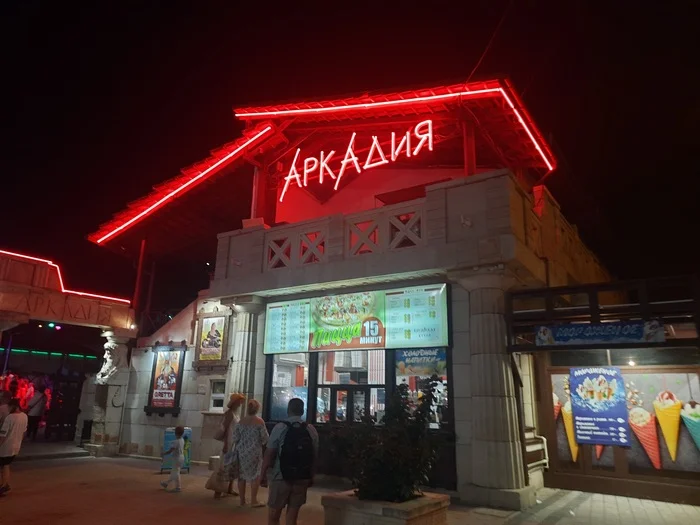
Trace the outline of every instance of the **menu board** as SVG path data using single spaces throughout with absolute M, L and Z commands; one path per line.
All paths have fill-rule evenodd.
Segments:
M 625 385 L 620 369 L 616 367 L 590 367 L 586 368 L 571 368 L 569 381 L 571 396 L 571 410 L 573 417 L 573 425 L 574 435 L 577 443 L 589 444 L 629 446 L 630 440 L 630 433 Z
M 266 318 L 265 341 L 265 354 L 295 353 L 308 352 L 310 324 L 310 300 L 283 302 L 268 305 Z
M 374 291 L 322 296 L 310 299 L 267 304 L 265 354 L 292 353 L 318 351 L 439 347 L 448 345 L 447 301 L 445 284 L 439 284 L 382 291 Z
M 447 319 L 445 291 L 447 286 L 443 284 L 434 286 L 418 287 L 389 291 L 385 293 L 386 341 L 386 348 L 404 348 L 442 346 L 447 345 Z

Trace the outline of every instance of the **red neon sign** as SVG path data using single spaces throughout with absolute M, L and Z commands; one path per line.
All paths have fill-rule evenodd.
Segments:
M 219 167 L 238 156 L 254 143 L 273 129 L 272 126 L 267 126 L 258 133 L 248 139 L 232 151 L 220 159 L 180 186 L 170 192 L 149 206 L 107 233 L 103 235 L 94 242 L 100 244 L 116 235 L 138 221 L 149 215 L 166 203 L 203 179 L 217 171 Z
M 57 274 L 62 293 L 73 295 L 98 299 L 102 299 L 110 301 L 118 302 L 129 305 L 131 304 L 131 300 L 108 296 L 89 293 L 76 291 L 65 288 L 60 268 L 57 264 L 49 260 L 39 258 L 13 252 L 2 250 L 0 250 L 0 254 L 6 255 L 12 257 L 43 263 L 48 265 L 56 269 Z
M 417 156 L 426 145 L 429 151 L 433 151 L 434 140 L 432 120 L 424 120 L 398 137 L 395 131 L 391 133 L 391 143 L 389 155 L 384 152 L 378 137 L 374 135 L 366 158 L 362 164 L 355 152 L 356 131 L 351 136 L 339 169 L 336 174 L 331 168 L 329 163 L 336 153 L 335 149 L 327 153 L 321 151 L 319 157 L 307 157 L 299 163 L 301 148 L 297 148 L 295 155 L 288 174 L 285 178 L 285 184 L 280 197 L 281 203 L 293 180 L 299 188 L 307 187 L 310 176 L 317 174 L 319 184 L 323 184 L 326 175 L 335 181 L 334 190 L 338 189 L 341 180 L 348 168 L 353 168 L 359 174 L 366 170 L 394 162 L 403 154 L 408 158 Z
M 383 108 L 405 106 L 409 107 L 418 104 L 425 104 L 440 103 L 451 100 L 458 100 L 464 98 L 496 95 L 500 95 L 512 111 L 538 153 L 550 171 L 555 170 L 555 164 L 548 154 L 544 151 L 540 142 L 530 128 L 532 124 L 528 124 L 520 110 L 516 106 L 504 87 L 495 87 L 480 89 L 469 89 L 469 85 L 463 88 L 452 92 L 421 96 L 417 94 L 413 96 L 402 96 L 393 100 L 345 102 L 338 104 L 316 107 L 278 108 L 254 108 L 234 113 L 238 118 L 274 118 L 315 114 L 350 112 L 356 110 L 365 110 L 370 111 Z

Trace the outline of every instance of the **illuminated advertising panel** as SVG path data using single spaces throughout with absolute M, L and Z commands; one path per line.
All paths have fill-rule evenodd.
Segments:
M 267 305 L 264 353 L 269 354 L 292 353 L 319 351 L 435 347 L 448 346 L 447 296 L 445 283 L 380 291 L 360 292 L 325 296 L 302 300 L 271 303 Z

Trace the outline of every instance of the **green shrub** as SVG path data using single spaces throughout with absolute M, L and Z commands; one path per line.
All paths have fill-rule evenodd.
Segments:
M 434 398 L 434 384 L 429 384 L 424 390 L 420 403 L 416 410 L 412 411 L 409 401 L 408 386 L 402 385 L 398 386 L 388 400 L 385 415 L 380 425 L 369 417 L 364 417 L 360 423 L 349 426 L 344 441 L 349 444 L 349 457 L 352 474 L 352 481 L 359 499 L 398 502 L 406 501 L 420 495 L 420 486 L 427 484 L 429 475 L 436 462 L 438 445 L 435 437 L 429 430 L 431 410 Z

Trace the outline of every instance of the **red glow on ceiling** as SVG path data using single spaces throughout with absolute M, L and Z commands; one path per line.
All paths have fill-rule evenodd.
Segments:
M 109 239 L 113 238 L 133 225 L 151 214 L 173 199 L 183 194 L 217 172 L 220 168 L 241 156 L 252 146 L 263 138 L 271 134 L 273 127 L 265 124 L 260 131 L 257 127 L 250 133 L 233 143 L 234 149 L 219 158 L 213 159 L 194 176 L 188 175 L 188 179 L 166 193 L 153 195 L 144 209 L 130 209 L 127 214 L 112 221 L 95 234 L 90 236 L 90 240 L 97 244 L 101 244 Z M 150 202 L 153 197 L 156 201 Z
M 56 269 L 62 293 L 73 295 L 90 298 L 102 299 L 130 305 L 131 301 L 127 299 L 120 298 L 96 294 L 70 290 L 65 287 L 60 268 L 57 264 L 49 260 L 44 259 L 8 251 L 0 250 L 0 254 L 2 254 L 17 258 L 46 264 Z
M 516 97 L 507 84 L 503 85 L 499 80 L 485 83 L 437 87 L 427 91 L 431 94 L 418 94 L 423 92 L 406 92 L 372 97 L 358 98 L 302 104 L 291 104 L 275 106 L 243 108 L 234 111 L 235 116 L 244 119 L 253 119 L 319 115 L 326 114 L 338 114 L 340 119 L 345 114 L 394 108 L 416 109 L 415 107 L 442 104 L 449 101 L 457 101 L 474 98 L 495 97 L 500 96 L 508 106 L 527 135 L 550 172 L 556 167 L 556 163 L 544 140 L 540 137 L 522 105 L 516 106 L 513 101 Z M 474 90 L 469 88 L 475 86 Z

